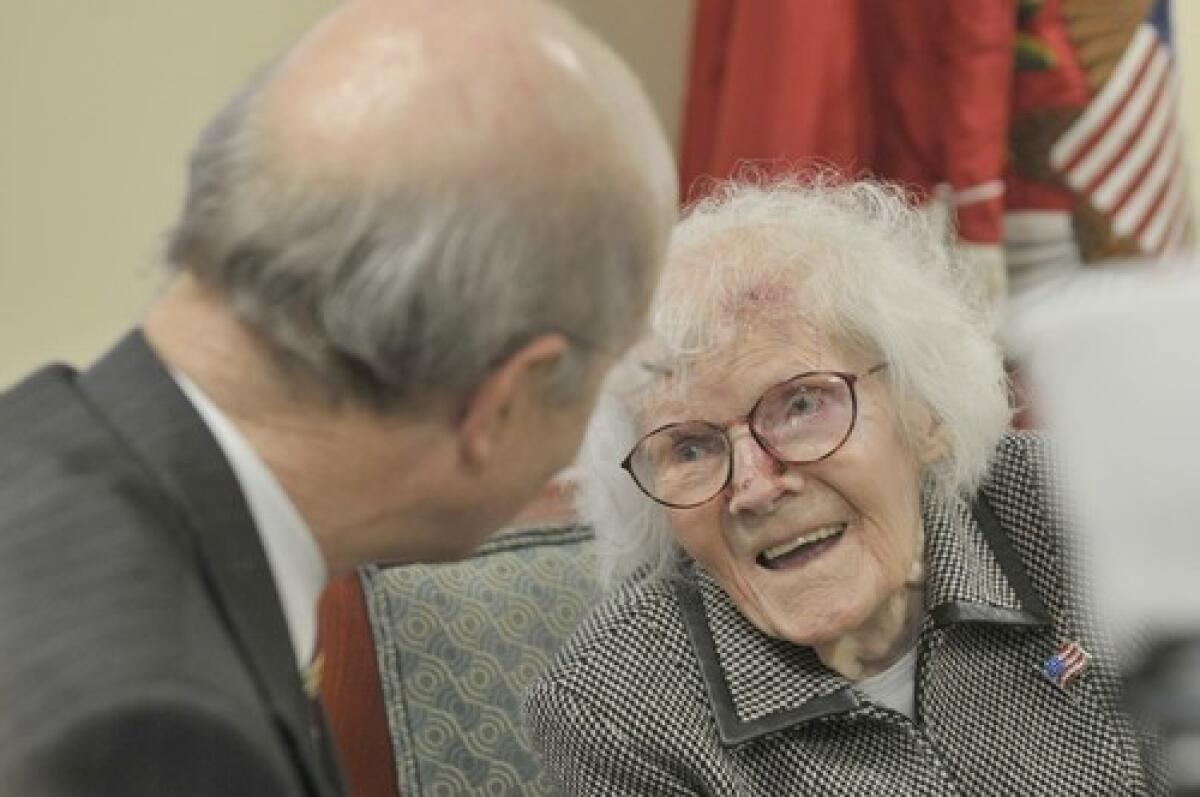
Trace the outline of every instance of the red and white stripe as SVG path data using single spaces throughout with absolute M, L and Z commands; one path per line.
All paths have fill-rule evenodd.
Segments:
M 1111 216 L 1114 232 L 1121 237 L 1132 236 L 1147 255 L 1171 255 L 1187 241 L 1190 222 L 1182 145 L 1176 118 L 1178 83 L 1170 52 L 1151 25 L 1142 23 L 1108 81 L 1078 119 L 1051 148 L 1050 164 L 1063 174 L 1068 186 L 1088 197 L 1095 208 Z
M 1065 643 L 1058 648 L 1057 656 L 1065 667 L 1059 679 L 1059 685 L 1065 689 L 1084 671 L 1090 658 L 1088 653 L 1076 643 Z

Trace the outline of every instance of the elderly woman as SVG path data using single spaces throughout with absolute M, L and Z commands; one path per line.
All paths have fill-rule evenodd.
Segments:
M 988 321 L 960 298 L 942 221 L 884 185 L 792 180 L 767 185 L 731 184 L 693 209 L 677 230 L 652 319 L 652 335 L 604 399 L 585 445 L 584 513 L 595 523 L 610 573 L 621 585 L 581 628 L 527 695 L 527 717 L 546 763 L 570 792 L 584 794 L 1141 794 L 1157 788 L 1143 764 L 1140 739 L 1116 705 L 1117 680 L 1070 573 L 1060 518 L 1049 498 L 1042 443 L 1030 434 L 1005 434 L 1011 412 L 1000 355 L 990 338 Z

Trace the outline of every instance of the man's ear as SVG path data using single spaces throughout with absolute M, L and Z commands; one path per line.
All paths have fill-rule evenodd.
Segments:
M 494 367 L 477 387 L 464 408 L 457 425 L 460 453 L 471 466 L 481 466 L 490 459 L 514 414 L 522 405 L 541 401 L 540 376 L 563 356 L 570 344 L 561 333 L 548 333 L 536 337 L 512 353 L 503 361 Z

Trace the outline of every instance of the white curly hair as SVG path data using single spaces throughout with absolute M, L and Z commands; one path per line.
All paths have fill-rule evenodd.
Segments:
M 666 576 L 679 553 L 665 509 L 644 496 L 619 464 L 644 430 L 639 420 L 648 400 L 670 384 L 686 391 L 688 371 L 716 354 L 737 335 L 743 315 L 729 310 L 750 296 L 779 295 L 779 285 L 799 287 L 785 291 L 784 315 L 801 318 L 828 336 L 838 349 L 889 364 L 882 373 L 896 407 L 902 439 L 914 446 L 916 424 L 932 416 L 940 425 L 946 445 L 945 456 L 927 467 L 922 479 L 937 499 L 973 495 L 1011 418 L 1010 390 L 988 312 L 968 294 L 970 282 L 957 270 L 946 213 L 919 205 L 900 187 L 870 180 L 847 181 L 825 173 L 764 179 L 750 175 L 725 182 L 687 210 L 673 236 L 663 277 L 651 311 L 649 335 L 624 358 L 605 385 L 580 453 L 578 502 L 580 515 L 596 529 L 602 580 L 611 586 L 629 579 Z

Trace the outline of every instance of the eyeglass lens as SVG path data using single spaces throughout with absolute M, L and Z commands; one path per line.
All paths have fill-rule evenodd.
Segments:
M 830 373 L 805 374 L 769 389 L 755 406 L 749 419 L 754 437 L 782 462 L 796 464 L 823 459 L 839 447 L 848 435 L 854 420 L 854 396 L 846 376 Z M 712 498 L 723 489 L 730 475 L 731 462 L 729 438 L 725 429 L 704 421 L 689 421 L 663 427 L 642 440 L 632 454 L 629 462 L 631 474 L 646 493 L 664 504 L 682 507 L 698 505 Z

